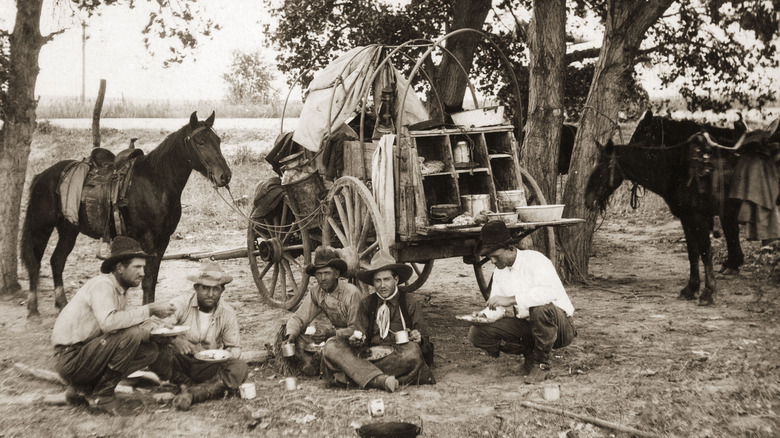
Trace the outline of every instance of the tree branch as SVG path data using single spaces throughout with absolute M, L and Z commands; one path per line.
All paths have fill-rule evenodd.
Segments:
M 594 48 L 580 50 L 566 54 L 564 58 L 564 64 L 566 65 L 586 59 L 591 58 L 598 58 L 601 49 L 599 46 Z
M 45 36 L 42 36 L 41 40 L 43 45 L 53 40 L 56 36 L 65 32 L 65 29 L 60 29 L 60 30 L 52 32 Z

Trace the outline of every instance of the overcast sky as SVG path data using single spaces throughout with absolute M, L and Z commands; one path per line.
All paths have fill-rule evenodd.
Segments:
M 209 17 L 223 27 L 209 40 L 203 38 L 194 58 L 189 58 L 182 64 L 166 69 L 162 68 L 163 56 L 152 58 L 144 48 L 140 32 L 148 19 L 148 13 L 140 7 L 133 10 L 120 6 L 103 8 L 101 16 L 90 18 L 87 26 L 86 63 L 86 97 L 94 97 L 97 93 L 100 79 L 107 79 L 107 98 L 178 99 L 190 100 L 217 99 L 225 97 L 225 86 L 220 76 L 228 70 L 232 52 L 238 50 L 248 52 L 263 48 L 262 23 L 267 21 L 268 15 L 263 2 L 259 0 L 200 0 Z M 45 34 L 59 27 L 72 26 L 43 47 L 40 57 L 41 70 L 36 87 L 36 96 L 80 96 L 82 83 L 82 31 L 80 26 L 65 22 L 62 18 L 52 16 L 53 0 L 45 0 L 41 31 Z M 15 13 L 15 0 L 0 0 L 0 27 L 11 30 Z M 270 62 L 274 55 L 269 52 Z

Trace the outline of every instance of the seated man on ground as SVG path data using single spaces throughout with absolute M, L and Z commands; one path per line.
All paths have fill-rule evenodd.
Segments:
M 490 324 L 472 326 L 467 337 L 475 347 L 483 349 L 492 357 L 498 357 L 500 353 L 523 355 L 525 359 L 521 372 L 527 384 L 540 383 L 548 377 L 552 349 L 568 346 L 576 335 L 572 320 L 574 309 L 551 261 L 539 252 L 532 250 L 519 250 L 512 245 L 516 243 L 503 221 L 490 221 L 481 229 L 482 248 L 479 252 L 481 256 L 488 256 L 496 268 L 493 274 L 491 293 L 486 306 L 492 310 L 504 308 L 512 316 L 501 318 Z
M 144 276 L 144 269 L 148 256 L 137 241 L 125 236 L 118 236 L 111 242 L 111 254 L 101 265 L 101 274 L 87 281 L 76 293 L 57 318 L 53 327 L 52 340 L 55 346 L 56 370 L 67 383 L 66 398 L 70 404 L 87 404 L 96 411 L 117 415 L 119 406 L 114 396 L 114 389 L 124 377 L 151 364 L 158 359 L 159 348 L 157 342 L 149 342 L 150 330 L 157 326 L 149 317 L 165 317 L 173 314 L 174 308 L 171 303 L 152 303 L 143 306 L 131 307 L 127 305 L 127 289 L 139 286 Z
M 232 277 L 213 261 L 207 261 L 202 264 L 196 273 L 190 274 L 187 278 L 193 282 L 193 291 L 174 298 L 171 302 L 175 308 L 175 313 L 164 321 L 169 324 L 189 326 L 189 331 L 177 336 L 167 348 L 161 349 L 159 360 L 149 368 L 159 375 L 161 379 L 180 385 L 181 391 L 173 400 L 174 407 L 179 410 L 188 410 L 191 404 L 222 397 L 226 390 L 237 390 L 248 376 L 248 364 L 240 358 L 241 352 L 238 321 L 234 309 L 221 299 L 226 284 L 232 282 Z M 230 352 L 231 358 L 223 362 L 206 362 L 192 356 L 202 350 L 223 349 Z
M 295 344 L 295 363 L 300 363 L 302 373 L 311 376 L 319 375 L 321 359 L 321 354 L 306 351 L 306 347 L 313 343 L 319 344 L 334 336 L 339 336 L 346 339 L 354 333 L 360 302 L 364 296 L 363 292 L 357 287 L 340 278 L 347 270 L 346 262 L 340 259 L 334 248 L 321 246 L 315 252 L 314 262 L 309 264 L 304 270 L 307 274 L 316 278 L 318 287 L 305 296 L 299 308 L 289 319 L 286 325 L 284 342 Z M 333 327 L 317 325 L 313 334 L 307 334 L 306 331 L 315 328 L 309 326 L 323 311 Z
M 357 330 L 349 338 L 335 337 L 326 342 L 323 353 L 323 370 L 328 384 L 353 383 L 362 388 L 368 387 L 394 392 L 400 384 L 436 384 L 430 368 L 433 360 L 433 345 L 429 339 L 420 301 L 398 290 L 398 284 L 408 280 L 412 272 L 411 266 L 396 263 L 394 258 L 388 253 L 379 250 L 373 258 L 368 269 L 359 271 L 357 276 L 360 281 L 373 285 L 376 292 L 363 299 L 358 313 Z M 391 348 L 393 352 L 372 362 L 361 357 L 373 346 L 382 346 Z M 408 338 L 408 342 L 396 342 L 396 336 Z

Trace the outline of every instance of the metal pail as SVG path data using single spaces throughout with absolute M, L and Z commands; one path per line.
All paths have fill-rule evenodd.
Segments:
M 490 194 L 476 194 L 472 195 L 461 195 L 462 212 L 470 214 L 473 217 L 477 217 L 482 211 L 491 210 L 490 198 Z
M 308 176 L 300 180 L 290 183 L 281 185 L 285 191 L 288 203 L 298 221 L 303 223 L 300 224 L 302 228 L 313 227 L 319 226 L 319 221 L 310 216 L 316 213 L 320 206 L 322 199 L 324 199 L 327 193 L 323 180 L 319 172 L 316 170 Z

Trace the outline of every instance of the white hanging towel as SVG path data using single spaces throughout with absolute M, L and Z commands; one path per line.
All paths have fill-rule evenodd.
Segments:
M 379 210 L 382 216 L 382 221 L 385 227 L 384 244 L 388 247 L 393 244 L 395 236 L 394 186 L 393 161 L 393 146 L 395 139 L 395 134 L 385 134 L 379 141 L 378 145 L 372 157 L 372 186 L 373 194 Z

